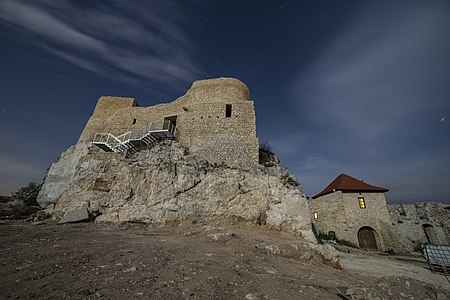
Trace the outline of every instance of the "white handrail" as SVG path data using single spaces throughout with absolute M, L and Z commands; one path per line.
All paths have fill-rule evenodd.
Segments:
M 169 120 L 166 120 L 158 122 L 151 122 L 143 128 L 137 130 L 131 131 L 126 132 L 116 137 L 111 132 L 103 133 L 96 133 L 94 137 L 93 143 L 99 145 L 106 145 L 111 151 L 118 152 L 126 156 L 129 150 L 137 151 L 131 141 L 142 141 L 144 138 L 149 137 L 153 140 L 162 139 L 161 135 L 153 136 L 152 133 L 164 132 L 168 132 L 171 136 L 170 138 L 174 138 L 178 140 L 179 132 L 177 129 L 175 124 Z M 148 148 L 148 143 L 144 141 L 147 146 Z M 164 137 L 168 138 L 168 136 Z

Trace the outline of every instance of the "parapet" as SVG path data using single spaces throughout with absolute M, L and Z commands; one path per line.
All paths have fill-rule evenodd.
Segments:
M 105 114 L 112 113 L 120 109 L 126 108 L 133 107 L 137 106 L 137 101 L 133 98 L 120 97 L 110 96 L 101 96 L 98 101 L 93 114 L 95 116 L 100 114 L 104 116 Z
M 240 80 L 233 78 L 225 78 L 220 78 L 203 80 L 199 80 L 194 82 L 186 95 L 188 97 L 191 104 L 200 103 L 234 103 L 244 101 L 250 101 L 250 95 L 248 87 Z

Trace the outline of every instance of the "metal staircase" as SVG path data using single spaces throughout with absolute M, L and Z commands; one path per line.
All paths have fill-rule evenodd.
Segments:
M 118 136 L 115 136 L 109 132 L 105 133 L 96 133 L 93 143 L 102 149 L 107 152 L 117 152 L 121 154 L 125 157 L 136 152 L 153 147 L 157 141 L 171 139 L 169 140 L 178 139 L 178 131 L 175 124 L 173 122 L 166 120 L 167 121 L 156 122 L 152 122 L 144 128 L 134 131 L 129 131 Z

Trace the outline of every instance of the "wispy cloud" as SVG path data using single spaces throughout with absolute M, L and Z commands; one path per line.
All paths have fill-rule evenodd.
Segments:
M 447 97 L 450 74 L 450 4 L 444 1 L 400 1 L 393 3 L 375 4 L 364 8 L 350 24 L 333 38 L 324 51 L 318 54 L 308 67 L 301 71 L 293 84 L 293 93 L 297 102 L 293 103 L 307 124 L 310 132 L 300 130 L 300 134 L 307 139 L 310 152 L 299 158 L 305 166 L 314 164 L 324 170 L 311 169 L 311 176 L 327 173 L 330 168 L 322 163 L 327 160 L 340 164 L 352 175 L 367 180 L 375 173 L 382 178 L 388 178 L 394 187 L 404 190 L 411 189 L 410 195 L 428 185 L 435 189 L 435 194 L 444 190 L 450 195 L 448 188 L 443 188 L 449 180 L 450 159 L 443 149 L 450 150 L 450 143 L 439 121 L 450 109 L 450 102 Z M 410 171 L 420 174 L 413 179 L 423 178 L 422 186 L 406 183 Z M 421 156 L 422 164 L 413 164 L 417 156 L 412 155 L 415 149 L 426 150 L 428 156 Z M 427 165 L 437 166 L 436 161 L 441 161 L 441 168 L 447 168 L 445 172 L 433 172 Z M 312 160 L 314 150 L 321 149 L 324 159 Z M 395 178 L 404 178 L 401 188 Z
M 450 7 L 447 3 L 434 1 L 427 3 L 387 8 L 393 12 L 386 12 L 386 7 L 372 6 L 331 42 L 329 46 L 308 69 L 302 72 L 299 80 L 295 82 L 295 88 L 298 95 L 304 101 L 300 102 L 302 111 L 309 112 L 304 116 L 319 127 L 333 126 L 336 131 L 348 131 L 360 139 L 368 140 L 382 137 L 398 126 L 414 119 L 430 109 L 444 106 L 449 101 L 439 94 L 447 86 L 450 73 L 448 68 L 450 45 Z
M 8 24 L 12 28 L 24 34 L 31 33 L 37 43 L 50 52 L 81 67 L 105 76 L 119 80 L 126 80 L 131 83 L 142 84 L 151 81 L 160 84 L 175 86 L 195 79 L 199 71 L 192 57 L 192 53 L 195 47 L 186 30 L 189 24 L 180 1 L 135 1 L 131 2 L 113 1 L 94 1 L 89 7 L 78 5 L 76 1 L 61 0 L 57 1 L 38 0 L 24 1 L 5 0 L 0 2 L 0 23 Z M 196 4 L 194 0 L 189 4 Z

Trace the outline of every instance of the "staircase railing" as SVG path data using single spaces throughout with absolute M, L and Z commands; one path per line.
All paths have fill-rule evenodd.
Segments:
M 125 157 L 129 154 L 142 150 L 144 148 L 151 148 L 158 140 L 173 139 L 178 140 L 179 134 L 175 124 L 170 121 L 166 120 L 159 122 L 152 122 L 143 128 L 136 130 L 126 132 L 118 136 L 115 136 L 109 132 L 105 133 L 96 133 L 94 138 L 93 143 L 102 149 L 109 152 L 116 152 L 120 153 Z

